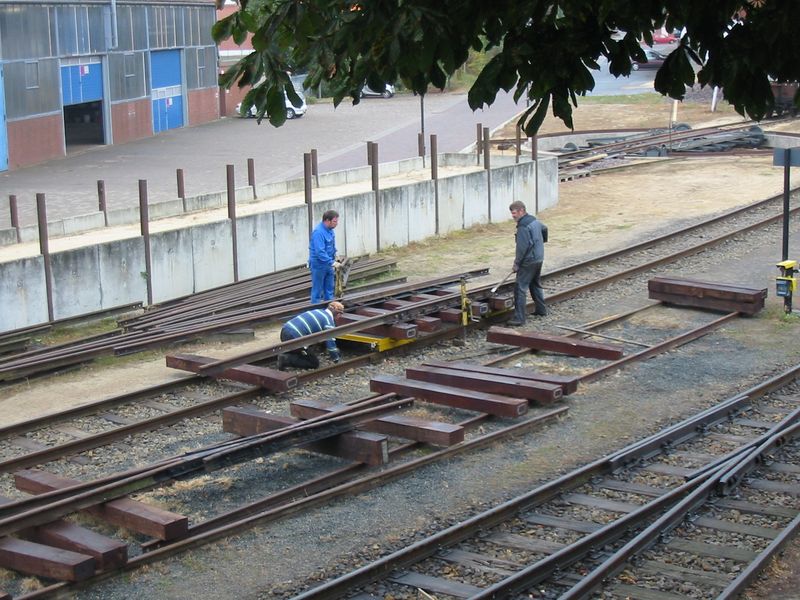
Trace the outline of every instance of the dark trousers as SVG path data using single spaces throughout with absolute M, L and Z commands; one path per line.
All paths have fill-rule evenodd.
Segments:
M 539 262 L 524 266 L 520 266 L 516 274 L 516 283 L 514 293 L 515 306 L 514 319 L 520 321 L 525 321 L 526 317 L 526 305 L 529 292 L 535 303 L 535 314 L 544 315 L 547 313 L 540 277 L 543 263 Z
M 315 369 L 319 368 L 319 359 L 315 353 L 305 348 L 302 348 L 284 353 L 280 355 L 280 359 L 284 367 L 289 367 L 301 369 Z M 291 331 L 286 328 L 281 328 L 280 337 L 281 342 L 288 341 L 294 339 Z

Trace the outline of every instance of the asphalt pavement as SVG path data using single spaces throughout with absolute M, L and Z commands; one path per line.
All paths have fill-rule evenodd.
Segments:
M 366 141 L 379 143 L 379 161 L 385 162 L 417 155 L 421 117 L 424 109 L 426 145 L 431 133 L 437 133 L 439 152 L 457 152 L 475 141 L 477 122 L 493 130 L 525 109 L 525 102 L 515 105 L 512 95 L 500 92 L 492 107 L 472 113 L 467 104 L 466 94 L 432 93 L 426 96 L 422 107 L 418 96 L 400 94 L 390 99 L 365 99 L 355 106 L 346 101 L 336 108 L 329 102 L 310 104 L 306 115 L 275 129 L 265 121 L 259 124 L 255 119 L 229 118 L 198 126 L 167 131 L 154 137 L 120 145 L 96 147 L 36 166 L 0 173 L 0 228 L 11 227 L 7 199 L 10 194 L 16 195 L 22 226 L 36 224 L 35 194 L 45 193 L 49 220 L 97 211 L 97 180 L 104 180 L 108 210 L 138 206 L 138 180 L 146 179 L 150 203 L 176 199 L 177 195 L 176 170 L 183 168 L 186 194 L 190 196 L 224 190 L 226 186 L 226 164 L 234 164 L 236 186 L 247 186 L 247 158 L 254 159 L 256 183 L 262 183 L 302 176 L 303 154 L 314 148 L 318 152 L 320 171 L 327 172 L 366 165 Z

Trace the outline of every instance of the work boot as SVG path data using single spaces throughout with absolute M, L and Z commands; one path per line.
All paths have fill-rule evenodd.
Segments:
M 525 324 L 525 322 L 515 318 L 512 318 L 506 322 L 506 325 L 510 327 L 517 327 L 521 326 Z

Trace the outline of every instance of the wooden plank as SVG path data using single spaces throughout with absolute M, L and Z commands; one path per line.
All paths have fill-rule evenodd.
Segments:
M 562 529 L 582 533 L 592 533 L 601 528 L 600 524 L 572 519 L 540 513 L 530 513 L 523 516 L 524 520 L 532 524 Z
M 36 527 L 25 532 L 24 537 L 38 543 L 90 556 L 95 560 L 96 568 L 100 570 L 114 569 L 123 565 L 127 562 L 128 554 L 128 547 L 125 543 L 105 536 L 71 522 L 58 520 L 42 526 Z
M 677 594 L 644 588 L 638 586 L 626 584 L 614 584 L 605 588 L 616 596 L 630 600 L 685 600 L 686 596 Z
M 658 497 L 669 491 L 669 489 L 661 488 L 633 482 L 622 481 L 611 479 L 605 479 L 596 484 L 599 488 L 636 494 L 651 497 Z
M 646 572 L 665 575 L 675 579 L 688 581 L 703 586 L 715 587 L 724 589 L 730 582 L 730 578 L 720 573 L 709 571 L 700 571 L 665 562 L 648 560 L 642 560 L 637 563 L 637 567 Z
M 530 552 L 546 554 L 550 554 L 560 550 L 566 545 L 562 543 L 504 532 L 497 532 L 489 535 L 483 539 L 498 545 L 520 549 Z
M 567 502 L 613 512 L 626 513 L 632 512 L 640 507 L 640 505 L 591 496 L 586 494 L 573 493 L 563 495 L 562 499 Z
M 426 366 L 445 368 L 453 370 L 494 375 L 529 381 L 538 381 L 560 385 L 564 396 L 573 393 L 577 390 L 580 378 L 576 376 L 568 376 L 554 375 L 523 368 L 509 368 L 491 367 L 477 364 L 462 362 L 452 362 L 437 360 L 425 360 L 421 365 Z
M 559 400 L 562 396 L 562 391 L 559 385 L 533 381 L 529 381 L 493 375 L 469 373 L 465 371 L 455 371 L 438 367 L 419 366 L 406 368 L 406 377 L 410 379 L 445 385 L 477 391 L 506 395 L 519 398 L 525 398 L 548 404 Z
M 481 392 L 477 392 L 435 384 L 414 381 L 395 376 L 385 375 L 379 375 L 371 379 L 370 384 L 371 391 L 381 393 L 396 393 L 402 396 L 410 396 L 434 403 L 506 417 L 517 417 L 528 412 L 528 401 L 520 398 L 512 398 Z
M 670 549 L 689 553 L 697 555 L 734 560 L 744 563 L 749 563 L 755 560 L 758 553 L 739 547 L 724 546 L 711 544 L 680 538 L 674 538 L 665 544 Z
M 749 479 L 745 482 L 747 486 L 763 491 L 785 494 L 795 496 L 800 496 L 800 485 L 794 483 L 778 481 L 774 481 L 763 479 Z
M 95 571 L 95 560 L 90 556 L 29 541 L 8 537 L 0 539 L 0 566 L 27 574 L 65 581 L 80 581 L 91 577 Z
M 459 425 L 398 415 L 388 415 L 360 425 L 358 429 L 375 432 L 439 446 L 450 446 L 464 441 L 464 428 Z M 290 410 L 293 416 L 303 419 L 308 419 L 340 409 L 346 405 L 329 405 L 311 400 L 295 400 L 290 405 Z
M 570 337 L 549 335 L 530 331 L 522 331 L 494 326 L 489 329 L 487 336 L 487 341 L 491 342 L 559 353 L 573 356 L 611 360 L 616 360 L 622 358 L 624 354 L 622 349 L 616 346 L 583 340 Z
M 115 525 L 163 540 L 169 540 L 185 537 L 188 531 L 188 518 L 129 498 L 121 498 L 88 508 L 86 512 Z M 44 471 L 31 469 L 16 472 L 14 475 L 16 488 L 29 493 L 37 494 L 78 485 L 80 481 L 61 477 Z
M 458 598 L 468 598 L 475 595 L 483 590 L 481 588 L 459 582 L 408 571 L 398 576 L 394 576 L 389 578 L 392 582 L 424 590 L 428 592 L 444 594 Z
M 759 505 L 746 501 L 723 498 L 715 501 L 715 507 L 722 508 L 753 514 L 758 514 L 776 517 L 782 517 L 792 519 L 797 516 L 797 510 L 786 507 L 778 506 L 767 506 Z
M 687 279 L 683 279 L 664 277 L 653 277 L 648 282 L 648 291 L 652 291 L 701 298 L 709 298 L 725 300 L 741 303 L 755 303 L 762 302 L 767 296 L 767 288 L 754 288 Z
M 297 386 L 298 380 L 295 374 L 253 365 L 245 364 L 222 371 L 213 377 L 217 379 L 228 379 L 252 385 L 256 385 L 275 392 L 287 391 Z M 215 358 L 186 354 L 166 355 L 166 366 L 199 374 L 201 366 L 215 362 Z
M 388 463 L 388 441 L 386 436 L 369 432 L 351 431 L 302 446 L 311 451 L 371 465 L 382 465 Z M 278 429 L 299 422 L 296 418 L 270 414 L 254 407 L 228 407 L 223 410 L 223 427 L 224 431 L 242 436 L 248 436 Z
M 669 304 L 714 310 L 728 313 L 733 312 L 739 312 L 749 315 L 753 315 L 760 311 L 764 306 L 763 301 L 758 303 L 743 303 L 712 298 L 702 298 L 650 291 L 649 298 Z
M 711 529 L 767 539 L 775 539 L 780 531 L 772 528 L 738 523 L 726 520 L 707 517 L 700 517 L 691 521 L 694 525 Z
M 378 325 L 364 328 L 358 332 L 381 337 L 386 337 L 396 339 L 414 339 L 417 335 L 417 330 L 416 325 L 409 323 L 395 323 L 391 324 Z M 337 324 L 341 325 L 359 322 L 372 318 L 368 316 L 352 313 L 343 313 L 337 316 Z
M 650 463 L 644 467 L 644 470 L 655 473 L 682 478 L 694 472 L 697 469 L 683 467 L 664 463 Z
M 487 555 L 456 549 L 444 550 L 437 554 L 436 558 L 448 562 L 461 565 L 472 569 L 476 569 L 506 577 L 523 568 L 521 564 L 511 561 Z
M 779 473 L 790 474 L 800 474 L 800 465 L 793 464 L 781 462 L 773 462 L 768 465 L 768 469 L 775 472 Z

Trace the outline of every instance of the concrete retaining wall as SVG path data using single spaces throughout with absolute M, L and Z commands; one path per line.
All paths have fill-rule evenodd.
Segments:
M 526 159 L 516 165 L 513 157 L 496 157 L 490 175 L 484 169 L 442 177 L 436 184 L 431 179 L 379 190 L 378 197 L 371 191 L 313 203 L 314 226 L 324 211 L 334 207 L 341 215 L 336 232 L 338 252 L 355 258 L 393 246 L 402 246 L 436 235 L 437 216 L 435 188 L 438 184 L 438 222 L 440 235 L 488 221 L 490 203 L 492 222 L 509 220 L 508 204 L 517 198 L 525 201 L 531 213 L 555 205 L 558 200 L 557 161 L 552 157 L 538 159 L 538 199 L 534 195 L 537 165 Z M 61 319 L 136 302 L 147 302 L 144 239 L 136 236 L 51 254 L 54 318 Z M 226 219 L 151 234 L 153 302 L 160 302 L 233 282 L 233 256 L 230 221 Z M 300 204 L 237 218 L 238 266 L 240 280 L 304 264 L 308 256 L 308 214 L 306 205 Z M 48 321 L 43 258 L 39 256 L 0 263 L 0 331 L 10 331 Z M 369 168 L 321 175 L 319 183 L 357 181 L 372 178 Z M 224 192 L 186 200 L 188 205 L 215 208 L 226 204 Z M 423 167 L 420 158 L 380 166 L 383 174 L 394 174 Z M 258 187 L 259 193 L 269 190 L 279 193 L 302 190 L 302 180 Z M 474 167 L 475 156 L 443 155 L 439 164 Z M 184 210 L 180 199 L 150 212 L 161 215 Z M 242 202 L 252 198 L 251 187 L 236 191 Z M 108 214 L 112 223 L 124 217 L 121 211 Z M 138 222 L 138 211 L 132 209 L 126 212 Z M 70 230 L 69 220 L 61 222 L 64 231 Z

